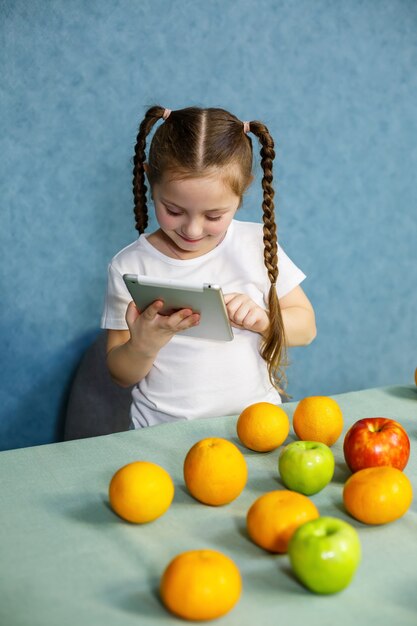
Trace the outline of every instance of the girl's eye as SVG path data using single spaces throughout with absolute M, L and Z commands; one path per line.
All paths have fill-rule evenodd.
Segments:
M 166 211 L 169 215 L 174 216 L 178 216 L 181 214 L 177 212 L 171 210 L 166 207 Z
M 165 207 L 165 209 L 168 215 L 174 216 L 178 216 L 177 217 L 181 215 L 181 212 L 178 212 L 171 209 L 167 207 Z M 206 219 L 209 221 L 214 222 L 218 221 L 222 219 L 222 216 L 208 216 L 207 214 Z
M 206 217 L 208 221 L 213 221 L 213 222 L 221 220 L 222 216 L 213 217 L 207 216 Z

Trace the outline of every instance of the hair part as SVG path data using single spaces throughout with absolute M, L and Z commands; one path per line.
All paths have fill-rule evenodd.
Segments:
M 252 169 L 253 151 L 251 138 L 243 131 L 243 123 L 234 115 L 223 109 L 190 107 L 171 112 L 168 118 L 156 130 L 151 143 L 146 174 L 151 186 L 161 181 L 164 175 L 168 175 L 173 179 L 199 178 L 218 173 L 242 203 L 243 196 L 253 179 Z M 261 156 L 263 200 L 263 224 L 264 262 L 270 283 L 268 302 L 269 326 L 261 344 L 260 354 L 267 364 L 271 384 L 286 396 L 284 389 L 286 382 L 285 369 L 287 361 L 283 320 L 276 290 L 279 269 L 277 255 L 278 247 L 274 208 L 273 161 L 275 157 L 274 142 L 266 126 L 258 121 L 251 121 L 248 128 L 258 139 L 261 145 Z M 165 109 L 160 106 L 151 106 L 140 125 L 135 147 L 133 177 L 134 210 L 137 230 L 142 235 L 148 225 L 147 190 L 145 175 L 146 150 L 146 139 L 158 120 L 162 119 Z

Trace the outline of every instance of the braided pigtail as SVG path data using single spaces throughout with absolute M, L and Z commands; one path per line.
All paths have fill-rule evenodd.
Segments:
M 145 180 L 145 174 L 144 165 L 146 158 L 145 150 L 146 146 L 146 139 L 151 130 L 156 122 L 163 117 L 165 108 L 158 106 L 153 106 L 147 111 L 143 120 L 140 125 L 138 134 L 136 139 L 133 174 L 134 211 L 136 223 L 136 228 L 140 234 L 144 233 L 148 224 L 147 196 L 146 198 L 147 188 Z
M 277 254 L 278 248 L 274 208 L 274 190 L 272 184 L 273 177 L 272 168 L 275 155 L 273 140 L 267 128 L 260 122 L 254 121 L 249 123 L 249 130 L 257 136 L 262 147 L 260 151 L 263 174 L 262 184 L 263 192 L 263 220 L 264 261 L 270 282 L 271 283 L 268 296 L 269 326 L 260 351 L 262 358 L 267 362 L 269 377 L 272 385 L 285 395 L 284 387 L 286 383 L 285 368 L 287 361 L 283 320 L 276 290 L 276 285 L 279 271 Z

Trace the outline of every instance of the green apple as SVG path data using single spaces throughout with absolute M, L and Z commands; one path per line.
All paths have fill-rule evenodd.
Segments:
M 361 560 L 361 544 L 356 530 L 348 523 L 334 517 L 320 517 L 304 524 L 297 529 L 289 542 L 288 553 L 293 571 L 302 584 L 312 591 L 319 594 L 329 594 L 338 592 L 349 585 Z
M 278 469 L 284 485 L 289 489 L 303 494 L 308 496 L 316 493 L 323 489 L 331 480 L 334 474 L 335 462 L 333 454 L 330 448 L 325 443 L 306 441 L 296 441 L 284 447 L 280 454 L 278 461 Z

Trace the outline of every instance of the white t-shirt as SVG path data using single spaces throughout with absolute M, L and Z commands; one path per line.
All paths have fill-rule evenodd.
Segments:
M 245 407 L 253 403 L 263 401 L 279 404 L 282 399 L 270 383 L 266 364 L 259 354 L 261 336 L 256 332 L 233 328 L 234 338 L 231 342 L 212 341 L 177 334 L 160 350 L 148 375 L 132 388 L 131 416 L 135 428 L 163 423 L 178 419 L 191 419 L 240 414 Z M 210 252 L 196 258 L 183 260 L 169 257 L 156 249 L 143 235 L 116 255 L 109 266 L 107 295 L 101 323 L 102 328 L 120 330 L 128 328 L 125 319 L 126 308 L 131 298 L 122 278 L 123 274 L 128 273 L 220 284 L 224 293 L 236 292 L 245 293 L 260 306 L 266 309 L 270 284 L 264 263 L 263 229 L 261 224 L 233 220 L 222 242 Z M 280 299 L 301 283 L 305 276 L 279 246 L 277 293 Z

